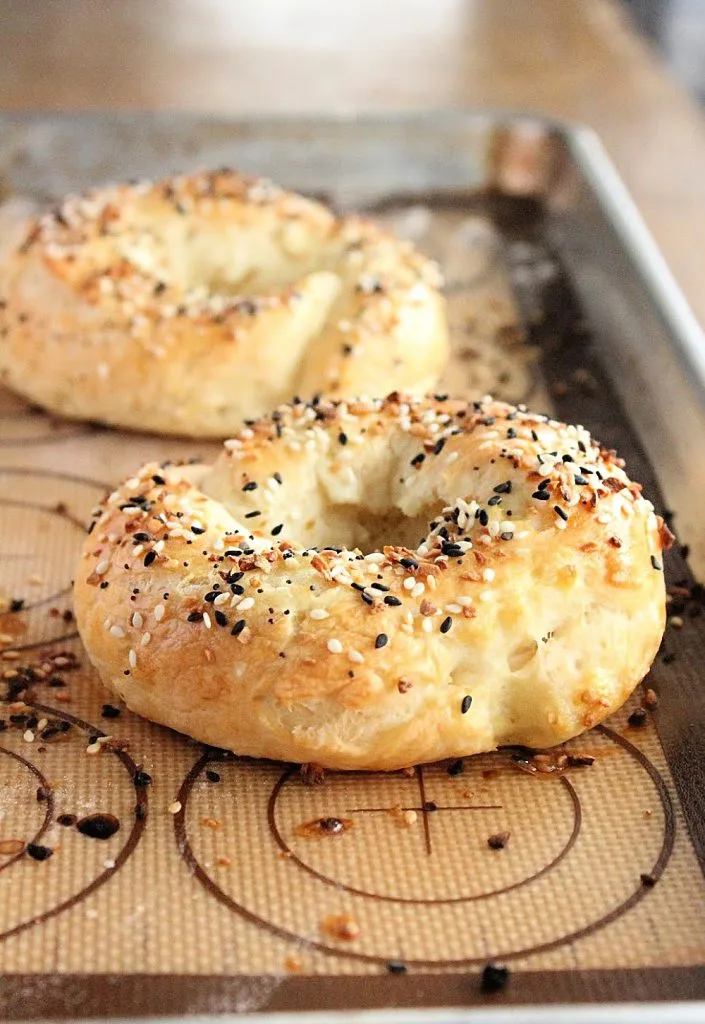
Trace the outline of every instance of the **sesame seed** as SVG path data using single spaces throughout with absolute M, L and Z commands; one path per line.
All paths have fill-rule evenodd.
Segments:
M 158 622 L 162 620 L 165 614 L 165 609 L 164 605 L 160 603 L 155 606 L 153 614 L 156 621 Z
M 175 800 L 169 805 L 167 809 L 169 814 L 175 815 L 179 813 L 182 809 L 182 805 L 179 800 Z
M 203 614 L 203 623 L 207 629 L 212 629 L 212 624 L 211 619 L 209 613 L 205 612 Z
M 130 649 L 128 653 L 128 662 L 131 668 L 135 668 L 137 664 L 137 658 L 136 653 L 134 649 Z
M 148 567 L 156 560 L 157 556 L 157 552 L 151 549 L 145 556 L 143 562 L 144 566 Z
M 140 640 L 140 646 L 144 647 L 148 645 L 151 639 L 151 633 L 145 632 L 142 636 Z
M 332 638 L 327 641 L 327 648 L 330 653 L 337 654 L 342 653 L 343 647 L 339 640 Z
M 141 628 L 143 624 L 143 617 L 141 613 L 137 611 L 135 611 L 132 616 L 132 625 L 137 628 Z
M 125 637 L 125 631 L 121 627 L 117 625 L 111 626 L 109 631 L 111 636 L 116 638 L 121 639 Z
M 348 653 L 348 657 L 351 662 L 360 664 L 364 662 L 364 658 L 362 654 L 356 650 L 350 650 Z
M 375 641 L 375 648 L 378 649 L 382 648 L 386 646 L 388 642 L 388 635 L 384 633 L 377 634 Z
M 109 569 L 110 565 L 109 560 L 101 560 L 96 566 L 95 570 L 98 575 L 102 575 Z
M 231 635 L 238 636 L 242 632 L 246 625 L 246 620 L 242 619 L 236 622 L 231 631 Z
M 250 597 L 246 597 L 239 602 L 235 607 L 237 611 L 245 611 L 253 607 L 255 603 L 254 598 Z
M 440 632 L 444 634 L 448 633 L 452 626 L 453 622 L 451 616 L 447 616 L 443 621 L 440 626 Z
M 662 570 L 662 565 L 660 561 L 653 555 L 651 555 L 651 563 L 652 567 L 656 570 Z
M 35 736 L 31 729 L 27 729 L 23 734 L 23 740 L 28 743 L 34 742 Z
M 492 582 L 495 578 L 495 571 L 491 568 L 486 568 L 482 573 L 482 577 L 485 582 Z
M 414 598 L 421 596 L 425 591 L 425 584 L 420 581 L 416 582 L 411 590 L 411 596 Z
M 568 514 L 559 506 L 555 504 L 554 510 L 559 517 L 564 521 L 568 521 Z
M 392 595 L 388 595 L 384 597 L 384 603 L 390 606 L 400 606 L 402 603 L 400 599 Z
M 462 700 L 461 705 L 461 713 L 466 714 L 469 710 L 471 706 L 472 702 L 472 695 L 465 695 Z
M 315 608 L 310 611 L 309 616 L 311 619 L 318 620 L 322 620 L 329 617 L 329 612 L 322 608 Z
M 416 584 L 415 578 L 410 576 L 405 579 L 403 583 L 404 589 L 411 591 Z

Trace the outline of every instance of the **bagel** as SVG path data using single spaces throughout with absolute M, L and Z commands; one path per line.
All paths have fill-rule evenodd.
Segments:
M 67 199 L 57 210 L 32 221 L 0 269 L 0 379 L 34 402 L 62 415 L 166 434 L 225 438 L 244 422 L 295 396 L 379 394 L 396 387 L 420 393 L 435 386 L 448 356 L 447 328 L 438 268 L 406 243 L 359 217 L 336 218 L 326 207 L 263 181 L 224 170 L 135 185 L 122 185 Z
M 390 769 L 490 750 L 502 745 L 551 746 L 594 726 L 622 704 L 648 670 L 665 629 L 665 592 L 660 553 L 670 534 L 614 453 L 601 450 L 585 431 L 488 398 L 478 403 L 392 394 L 385 399 L 288 405 L 240 430 L 211 465 L 147 465 L 105 500 L 84 549 L 75 582 L 75 611 L 84 646 L 105 684 L 135 711 L 202 741 L 240 754 L 347 769 Z

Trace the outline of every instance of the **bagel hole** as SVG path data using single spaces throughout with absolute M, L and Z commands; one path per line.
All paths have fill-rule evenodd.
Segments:
M 382 550 L 386 546 L 404 547 L 415 551 L 429 532 L 429 523 L 445 506 L 441 500 L 437 506 L 425 509 L 419 514 L 407 517 L 401 509 L 395 507 L 381 511 L 375 511 L 352 504 L 333 504 L 326 508 L 324 521 L 317 522 L 312 531 L 313 537 L 306 540 L 307 544 L 321 548 L 328 546 L 358 549 L 364 554 Z

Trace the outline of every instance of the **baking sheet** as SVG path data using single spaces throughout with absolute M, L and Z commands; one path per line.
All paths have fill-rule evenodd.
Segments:
M 104 489 L 144 459 L 209 455 L 214 445 L 116 433 L 96 426 L 56 421 L 5 392 L 0 395 L 0 600 L 0 672 L 10 689 L 0 714 L 0 902 L 0 1013 L 6 1017 L 125 1015 L 330 1008 L 456 1006 L 485 1003 L 677 998 L 705 996 L 705 884 L 702 873 L 702 815 L 694 798 L 703 767 L 689 759 L 698 710 L 683 697 L 697 684 L 703 641 L 698 598 L 685 598 L 648 682 L 661 702 L 642 725 L 628 725 L 643 690 L 603 728 L 570 744 L 568 750 L 596 757 L 593 766 L 538 777 L 520 769 L 508 751 L 466 760 L 461 771 L 442 765 L 387 775 L 328 774 L 323 786 L 308 786 L 295 769 L 225 756 L 121 711 L 115 718 L 74 634 L 69 590 L 74 561 L 91 509 Z M 250 170 L 254 162 L 289 186 L 327 192 L 338 205 L 362 204 L 440 259 L 446 273 L 455 353 L 443 386 L 458 393 L 495 392 L 581 422 L 626 454 L 633 473 L 662 506 L 646 451 L 623 413 L 591 312 L 577 299 L 547 206 L 564 187 L 555 174 L 555 132 L 518 122 L 516 138 L 485 118 L 466 126 L 467 148 L 446 153 L 434 130 L 397 126 L 399 148 L 413 148 L 417 160 L 390 163 L 395 146 L 379 127 L 238 125 L 192 121 L 149 133 L 146 120 L 0 122 L 0 170 L 9 192 L 40 201 L 109 177 L 229 161 Z M 302 823 L 328 816 L 346 817 L 354 824 L 344 836 L 314 839 L 298 834 Z M 481 991 L 480 970 L 491 959 L 511 967 L 510 985 L 490 997 Z M 83 834 L 76 825 L 95 814 L 117 818 L 119 829 L 105 840 Z M 668 559 L 669 580 L 691 583 L 677 550 Z M 358 935 L 341 939 L 326 919 L 340 914 Z M 296 157 L 300 143 L 326 137 L 307 164 Z M 503 193 L 474 194 L 499 169 Z M 490 850 L 487 837 L 509 831 L 506 848 Z M 32 859 L 27 842 L 53 851 L 45 860 Z M 20 694 L 26 667 L 38 674 Z M 139 786 L 138 770 L 148 772 L 153 783 Z

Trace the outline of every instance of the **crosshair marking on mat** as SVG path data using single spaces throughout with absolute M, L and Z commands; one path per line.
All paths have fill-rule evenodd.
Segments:
M 402 806 L 400 810 L 421 813 L 423 822 L 425 847 L 427 855 L 432 855 L 430 820 L 430 815 L 441 812 L 477 811 L 492 810 L 502 810 L 504 806 L 499 804 L 485 805 L 438 805 L 426 799 L 425 785 L 422 766 L 416 766 L 415 775 L 419 788 L 420 806 Z M 346 814 L 379 813 L 389 814 L 389 807 L 364 807 L 346 809 Z

